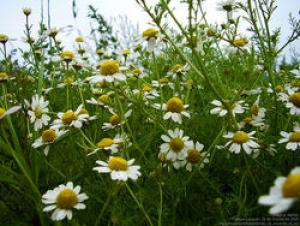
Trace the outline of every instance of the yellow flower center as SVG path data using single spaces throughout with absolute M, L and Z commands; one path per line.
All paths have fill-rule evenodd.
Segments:
M 130 54 L 130 50 L 128 49 L 124 49 L 122 52 L 123 55 L 126 56 Z
M 68 62 L 73 60 L 75 56 L 73 52 L 69 51 L 64 51 L 61 55 L 62 60 L 63 60 Z
M 37 119 L 41 118 L 43 112 L 42 111 L 41 107 L 37 106 L 34 110 L 34 115 L 35 113 L 36 118 L 39 118 Z
M 247 142 L 248 140 L 249 142 L 249 136 L 246 132 L 240 131 L 239 131 L 235 133 L 233 137 L 233 142 L 238 144 L 242 144 Z
M 120 157 L 114 157 L 110 158 L 110 159 L 108 163 L 108 167 L 112 170 L 119 171 L 126 171 L 128 168 L 128 164 L 126 160 Z
M 8 79 L 8 74 L 5 72 L 0 72 L 0 80 Z
M 42 142 L 45 143 L 52 143 L 57 137 L 57 135 L 55 131 L 51 129 L 49 129 L 42 132 Z
M 236 47 L 242 47 L 248 44 L 248 39 L 243 37 L 244 38 L 238 38 L 233 41 L 233 45 Z
M 170 142 L 170 145 L 171 149 L 175 152 L 180 152 L 184 147 L 184 142 L 181 138 L 177 137 L 173 138 Z
M 174 97 L 170 98 L 167 102 L 167 110 L 171 112 L 174 112 L 179 113 L 183 111 L 184 109 L 184 103 L 180 98 L 176 97 Z
M 56 199 L 56 203 L 58 207 L 58 208 L 63 209 L 70 209 L 74 207 L 77 204 L 78 200 L 76 193 L 71 189 L 67 188 L 63 189 L 58 195 Z
M 108 60 L 106 61 L 100 65 L 100 73 L 103 75 L 112 75 L 119 72 L 119 62 L 115 60 Z
M 300 93 L 298 92 L 296 92 L 292 94 L 289 96 L 289 101 L 293 103 L 296 107 L 300 107 Z
M 191 164 L 195 164 L 199 162 L 201 158 L 200 152 L 198 150 L 194 149 L 190 149 L 188 152 L 187 161 L 191 163 Z
M 83 108 L 79 111 L 78 115 L 85 114 L 89 115 L 89 113 L 87 109 Z
M 6 112 L 6 110 L 5 109 L 0 107 L 0 117 L 2 117 Z
M 67 111 L 69 112 L 65 112 L 62 116 L 62 121 L 64 125 L 69 125 L 73 122 L 72 121 L 77 119 L 77 118 L 76 114 L 72 111 Z
M 251 113 L 255 115 L 258 115 L 259 109 L 258 105 L 257 104 L 253 104 L 250 109 Z
M 105 104 L 109 104 L 110 103 L 110 99 L 109 95 L 105 94 L 104 94 L 102 95 L 98 98 L 99 103 L 100 102 L 103 102 Z
M 275 88 L 276 93 L 277 92 L 279 92 L 283 91 L 283 89 L 282 85 L 277 85 Z
M 249 123 L 253 120 L 252 117 L 247 117 L 242 120 L 247 124 L 251 124 Z
M 300 132 L 292 132 L 289 136 L 289 141 L 294 142 L 300 142 Z
M 110 123 L 114 126 L 119 124 L 120 122 L 120 118 L 117 114 L 113 114 L 110 118 Z
M 183 68 L 184 67 L 180 64 L 177 64 L 173 66 L 172 71 L 174 73 L 176 73 L 182 70 Z
M 150 92 L 152 89 L 152 87 L 148 84 L 144 84 L 142 88 L 143 92 Z
M 135 76 L 139 76 L 142 72 L 139 68 L 134 68 L 132 71 L 133 75 Z
M 289 198 L 300 198 L 300 173 L 295 173 L 288 175 L 288 176 L 284 183 L 282 187 L 282 192 L 284 197 Z
M 79 43 L 83 43 L 84 42 L 84 38 L 80 37 L 77 37 L 75 40 L 75 42 Z
M 100 140 L 101 141 L 96 144 L 98 146 L 96 147 L 103 148 L 108 147 L 112 145 L 113 144 L 113 140 L 110 138 L 104 138 Z
M 0 42 L 2 43 L 6 43 L 8 41 L 9 37 L 8 36 L 4 34 L 0 34 Z
M 159 31 L 153 28 L 149 28 L 147 29 L 144 31 L 143 31 L 142 35 L 143 37 L 148 39 L 153 38 L 155 38 L 157 35 Z
M 160 85 L 161 84 L 165 84 L 169 83 L 169 79 L 165 77 L 164 77 L 160 79 L 159 80 Z
M 65 83 L 63 84 L 70 85 L 74 82 L 74 81 L 73 77 L 70 76 L 66 76 L 68 77 L 65 77 L 63 82 Z

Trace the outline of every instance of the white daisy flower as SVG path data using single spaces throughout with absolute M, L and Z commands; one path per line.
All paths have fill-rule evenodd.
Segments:
M 83 107 L 83 105 L 80 105 L 74 113 L 72 110 L 68 110 L 68 111 L 63 113 L 61 112 L 57 114 L 59 119 L 54 120 L 51 127 L 53 129 L 55 129 L 63 127 L 70 127 L 74 126 L 76 128 L 80 128 L 82 127 L 84 122 L 89 121 L 87 120 L 95 119 L 95 117 L 90 117 L 88 113 Z
M 185 159 L 186 160 L 183 160 L 186 165 L 186 170 L 191 172 L 192 171 L 192 167 L 197 165 L 198 166 L 201 168 L 203 168 L 206 163 L 209 163 L 209 153 L 206 153 L 202 151 L 204 147 L 204 145 L 198 142 L 196 142 L 191 148 L 187 150 L 187 155 Z
M 251 154 L 254 150 L 259 148 L 260 147 L 259 144 L 254 141 L 256 139 L 252 136 L 257 132 L 253 131 L 249 133 L 242 131 L 238 131 L 234 133 L 232 132 L 230 132 L 222 137 L 226 138 L 231 140 L 225 144 L 225 147 L 229 146 L 230 144 L 229 151 L 236 154 L 239 154 L 241 149 L 243 149 L 247 154 Z
M 183 65 L 181 64 L 175 64 L 168 73 L 168 76 L 172 77 L 173 81 L 174 80 L 179 77 L 181 80 L 185 80 L 186 78 L 186 73 L 187 73 L 189 68 L 188 65 L 188 64 Z
M 294 131 L 289 133 L 284 131 L 281 131 L 280 134 L 283 138 L 282 138 L 277 142 L 280 143 L 287 143 L 286 148 L 286 149 L 295 151 L 296 150 L 299 148 L 300 148 L 300 126 L 297 122 L 294 126 Z
M 216 106 L 216 107 L 210 110 L 211 115 L 212 114 L 216 114 L 220 117 L 222 117 L 229 113 L 228 112 L 228 111 L 222 103 L 221 101 L 217 100 L 213 100 L 211 103 Z M 230 108 L 231 108 L 232 112 L 233 115 L 238 114 L 244 113 L 246 107 L 241 105 L 245 102 L 243 101 L 237 101 L 239 102 L 228 103 Z
M 113 129 L 120 126 L 120 125 L 124 124 L 126 119 L 131 116 L 132 111 L 131 109 L 126 112 L 124 116 L 125 117 L 123 121 L 122 118 L 116 113 L 111 109 L 109 109 L 110 113 L 112 113 L 112 115 L 109 120 L 109 122 L 107 122 L 103 123 L 102 129 L 104 130 L 108 130 Z
M 103 94 L 97 98 L 97 101 L 96 99 L 92 97 L 91 99 L 85 101 L 87 102 L 87 103 L 100 106 L 104 107 L 108 107 L 111 102 L 111 99 L 109 95 L 107 94 Z
M 141 177 L 141 174 L 139 170 L 141 166 L 133 165 L 134 161 L 134 158 L 128 161 L 120 157 L 116 157 L 110 156 L 108 162 L 100 161 L 96 161 L 96 163 L 101 166 L 97 166 L 92 169 L 100 173 L 110 173 L 111 179 L 114 180 L 123 181 L 127 181 L 128 179 L 129 178 L 133 180 L 137 180 L 140 175 Z
M 91 83 L 96 83 L 105 81 L 108 82 L 114 82 L 115 80 L 120 81 L 124 81 L 126 80 L 126 76 L 120 72 L 119 62 L 115 60 L 105 60 L 107 61 L 103 61 L 100 65 L 100 74 L 86 78 Z
M 21 106 L 15 106 L 13 107 L 12 107 L 6 110 L 5 108 L 0 107 L 0 119 L 2 119 L 8 115 L 12 114 L 21 109 Z
M 164 114 L 163 119 L 166 120 L 170 118 L 175 122 L 179 123 L 180 125 L 182 122 L 182 115 L 188 118 L 190 118 L 190 114 L 184 109 L 188 109 L 188 105 L 185 105 L 183 101 L 183 100 L 178 97 L 173 97 L 169 99 L 166 104 L 163 104 L 162 106 L 159 104 L 154 104 L 153 107 L 157 109 L 163 109 L 161 110 L 166 111 L 168 112 Z
M 30 122 L 33 123 L 34 123 L 34 130 L 36 131 L 40 129 L 42 129 L 43 125 L 47 126 L 49 121 L 52 119 L 47 115 L 49 111 L 48 107 L 49 101 L 45 101 L 43 96 L 34 95 L 31 100 L 31 104 L 30 104 L 26 101 L 25 100 L 26 105 L 30 107 L 30 110 L 28 110 L 28 114 L 30 117 Z
M 286 211 L 292 206 L 294 202 L 298 201 L 300 196 L 300 167 L 295 167 L 290 173 L 287 177 L 279 177 L 275 180 L 274 184 L 275 185 L 270 188 L 270 191 L 268 195 L 264 195 L 259 198 L 258 201 L 259 204 L 267 206 L 271 206 L 270 211 L 269 209 L 269 214 L 274 215 L 280 214 Z
M 162 41 L 162 37 L 159 31 L 160 30 L 158 30 L 154 28 L 149 28 L 145 30 L 144 30 L 142 34 L 142 39 L 148 43 L 148 51 L 152 52 L 154 50 L 158 43 Z
M 300 92 L 296 92 L 295 89 L 288 89 L 287 92 L 287 94 L 283 92 L 279 93 L 279 97 L 278 99 L 284 102 L 285 102 L 285 106 L 290 110 L 290 114 L 293 115 L 300 115 Z
M 173 89 L 174 87 L 174 83 L 169 81 L 170 80 L 166 77 L 163 77 L 157 81 L 155 80 L 152 81 L 152 86 L 155 87 L 168 87 Z
M 84 193 L 80 193 L 81 188 L 80 186 L 76 186 L 74 187 L 72 182 L 69 182 L 65 185 L 60 185 L 52 190 L 48 190 L 42 197 L 42 202 L 47 206 L 42 210 L 45 212 L 49 212 L 53 210 L 55 211 L 51 214 L 51 219 L 54 221 L 58 221 L 62 220 L 67 217 L 68 221 L 72 219 L 72 209 L 74 208 L 79 210 L 80 209 L 85 209 L 86 205 L 82 203 L 84 201 L 88 199 L 88 196 Z
M 50 129 L 45 130 L 42 132 L 42 136 L 36 139 L 34 143 L 32 145 L 33 148 L 38 148 L 45 145 L 47 146 L 43 149 L 44 153 L 47 157 L 50 148 L 50 144 L 54 143 L 56 140 L 67 132 L 67 130 L 62 130 L 60 131 L 57 129 L 54 130 L 50 128 Z
M 191 148 L 193 146 L 193 142 L 191 140 L 190 141 L 188 136 L 184 136 L 184 131 L 177 128 L 173 131 L 168 129 L 168 135 L 163 135 L 161 136 L 162 140 L 166 143 L 164 143 L 160 145 L 160 153 L 166 154 L 166 159 L 171 161 L 173 162 L 177 160 L 181 161 L 185 159 L 187 155 L 187 150 Z

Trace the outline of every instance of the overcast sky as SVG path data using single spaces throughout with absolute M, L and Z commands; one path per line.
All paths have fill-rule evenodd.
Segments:
M 77 26 L 83 33 L 88 35 L 89 29 L 89 19 L 86 17 L 88 5 L 92 5 L 99 9 L 99 13 L 103 14 L 107 19 L 121 15 L 126 15 L 134 24 L 138 23 L 141 30 L 148 27 L 148 23 L 152 21 L 149 18 L 137 4 L 134 0 L 76 0 L 78 11 Z M 21 8 L 28 7 L 32 8 L 32 14 L 29 19 L 36 29 L 41 17 L 41 0 L 0 0 L 4 4 L 1 4 L 0 12 L 1 18 L 6 18 L 0 20 L 0 33 L 4 33 L 13 38 L 20 40 L 23 35 L 25 19 Z M 289 33 L 288 16 L 290 12 L 299 20 L 300 0 L 278 0 L 278 8 L 272 21 L 272 27 L 281 27 L 282 31 L 282 40 L 285 40 Z M 51 26 L 59 28 L 69 25 L 74 25 L 74 20 L 72 14 L 72 0 L 50 0 Z M 207 12 L 208 21 L 212 23 L 225 21 L 224 14 L 225 13 L 216 11 L 217 2 L 221 0 L 207 0 L 205 3 L 205 9 Z M 178 4 L 179 0 L 173 0 L 176 11 L 176 15 L 184 22 L 186 15 L 185 9 Z M 63 44 L 69 48 L 71 47 L 71 40 L 72 40 L 79 35 L 77 33 L 73 33 L 67 38 L 63 38 Z M 300 40 L 298 40 L 296 44 L 293 45 L 299 53 L 300 48 Z M 44 8 L 45 18 L 47 15 L 47 0 L 44 0 Z M 13 45 L 18 46 L 17 41 Z

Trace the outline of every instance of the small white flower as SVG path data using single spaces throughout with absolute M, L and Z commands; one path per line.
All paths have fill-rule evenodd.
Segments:
M 276 215 L 286 211 L 292 206 L 294 202 L 298 201 L 300 196 L 300 167 L 295 167 L 290 173 L 287 177 L 279 177 L 275 180 L 274 184 L 275 185 L 270 188 L 270 191 L 268 195 L 264 195 L 259 198 L 258 201 L 259 204 L 267 206 L 271 206 L 270 211 L 269 209 L 269 214 L 274 215 Z
M 116 157 L 110 156 L 108 162 L 100 161 L 96 161 L 96 163 L 101 166 L 97 166 L 92 169 L 100 173 L 110 173 L 111 179 L 114 180 L 123 181 L 127 181 L 128 179 L 129 178 L 133 180 L 137 180 L 140 175 L 141 177 L 141 174 L 139 170 L 141 166 L 133 165 L 134 161 L 134 158 L 128 161 L 120 157 Z
M 300 148 L 300 126 L 297 122 L 294 126 L 294 131 L 289 133 L 287 132 L 281 131 L 280 134 L 283 138 L 282 138 L 277 142 L 280 143 L 287 143 L 286 148 L 286 149 L 295 151 L 296 150 L 299 148 Z
M 229 113 L 228 112 L 228 111 L 222 103 L 221 101 L 217 100 L 213 100 L 211 103 L 216 106 L 216 107 L 210 110 L 211 115 L 212 114 L 216 114 L 220 117 L 222 117 Z M 235 116 L 235 114 L 240 114 L 245 112 L 246 107 L 245 107 L 241 105 L 245 102 L 243 101 L 237 101 L 239 102 L 228 103 L 230 108 L 231 108 L 233 116 Z
M 300 92 L 296 92 L 295 89 L 288 89 L 287 92 L 287 94 L 283 92 L 279 93 L 278 98 L 280 100 L 284 102 L 285 102 L 285 106 L 290 110 L 290 114 L 293 115 L 300 115 Z
M 142 36 L 143 40 L 147 42 L 148 46 L 148 51 L 152 52 L 158 44 L 162 41 L 162 37 L 159 31 L 160 30 L 158 30 L 154 28 L 149 28 L 145 30 L 144 30 L 142 34 Z
M 249 133 L 247 133 L 243 131 L 238 131 L 234 133 L 230 132 L 222 137 L 226 138 L 231 140 L 225 144 L 225 147 L 229 146 L 230 144 L 229 151 L 236 154 L 239 154 L 241 149 L 243 149 L 247 154 L 251 154 L 254 150 L 259 148 L 260 147 L 259 144 L 254 141 L 256 139 L 252 136 L 255 134 L 255 131 L 253 131 Z
M 57 139 L 66 133 L 68 131 L 63 130 L 59 131 L 58 129 L 52 130 L 54 129 L 47 129 L 42 132 L 42 136 L 36 139 L 34 143 L 32 145 L 33 148 L 38 148 L 45 145 L 47 146 L 44 149 L 44 153 L 47 157 L 50 147 L 49 143 L 50 144 L 54 143 Z
M 109 109 L 109 110 L 112 115 L 109 120 L 109 122 L 107 122 L 103 123 L 102 129 L 104 130 L 108 130 L 113 129 L 120 126 L 120 125 L 124 124 L 126 119 L 131 116 L 132 111 L 131 109 L 126 112 L 124 116 L 125 116 L 124 120 L 123 121 L 121 117 L 120 119 L 120 116 L 111 109 Z
M 72 182 L 69 182 L 65 185 L 60 185 L 52 190 L 48 190 L 42 197 L 42 202 L 47 206 L 42 210 L 45 212 L 49 212 L 53 210 L 55 211 L 51 214 L 51 219 L 54 221 L 58 221 L 62 220 L 67 217 L 68 221 L 72 219 L 72 209 L 74 208 L 79 210 L 80 209 L 86 209 L 86 205 L 82 202 L 88 199 L 88 196 L 84 193 L 80 193 L 81 188 L 80 186 L 76 186 L 74 187 Z
M 171 97 L 167 102 L 167 103 L 160 106 L 160 104 L 154 104 L 153 107 L 157 109 L 163 109 L 161 110 L 166 111 L 168 112 L 164 114 L 163 119 L 166 120 L 171 118 L 174 122 L 176 122 L 180 124 L 182 123 L 182 115 L 188 118 L 190 118 L 190 114 L 184 109 L 187 109 L 188 105 L 185 105 L 183 101 L 179 98 L 177 97 Z
M 126 76 L 120 72 L 119 62 L 115 60 L 105 60 L 107 61 L 103 61 L 100 65 L 100 74 L 98 74 L 94 76 L 88 77 L 87 80 L 91 83 L 96 83 L 105 81 L 108 82 L 120 81 L 124 81 L 126 80 Z
M 51 118 L 47 115 L 48 111 L 48 106 L 49 102 L 44 100 L 44 97 L 42 96 L 35 95 L 33 96 L 32 97 L 31 104 L 29 105 L 30 104 L 26 101 L 25 103 L 30 106 L 30 110 L 28 110 L 28 114 L 30 117 L 30 122 L 33 123 L 34 123 L 34 130 L 36 131 L 40 129 L 42 129 L 43 125 L 47 126 Z
M 193 146 L 193 142 L 189 140 L 189 136 L 184 136 L 184 131 L 177 128 L 173 131 L 168 129 L 168 135 L 163 135 L 161 136 L 162 140 L 166 143 L 161 144 L 160 147 L 160 153 L 166 154 L 166 159 L 171 161 L 174 162 L 177 160 L 181 161 L 185 159 L 187 155 L 187 150 L 191 148 Z
M 72 110 L 68 110 L 68 111 L 63 113 L 61 112 L 57 114 L 59 119 L 54 120 L 51 127 L 53 129 L 55 129 L 63 127 L 70 127 L 74 126 L 76 128 L 80 128 L 82 127 L 84 122 L 95 119 L 95 116 L 91 117 L 89 115 L 82 105 L 80 105 L 74 113 Z

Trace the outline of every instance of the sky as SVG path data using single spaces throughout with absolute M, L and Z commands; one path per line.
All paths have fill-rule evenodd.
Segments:
M 75 25 L 81 31 L 83 35 L 88 35 L 89 29 L 89 20 L 86 15 L 88 11 L 88 5 L 93 5 L 109 22 L 112 17 L 118 17 L 119 15 L 126 16 L 131 20 L 133 24 L 138 24 L 140 31 L 149 27 L 150 18 L 148 16 L 138 5 L 135 0 L 78 0 L 76 1 L 78 12 L 77 20 L 75 22 L 72 15 L 72 0 L 50 0 L 51 27 L 55 27 L 60 28 L 69 25 Z M 32 10 L 32 14 L 30 17 L 30 21 L 33 25 L 33 31 L 36 31 L 38 24 L 41 19 L 41 2 L 43 1 L 44 8 L 45 22 L 47 25 L 47 0 L 0 0 L 4 4 L 1 4 L 0 13 L 1 17 L 6 19 L 0 19 L 0 32 L 8 35 L 10 37 L 18 40 L 12 44 L 15 46 L 21 46 L 21 37 L 24 36 L 24 31 L 25 17 L 22 12 L 23 7 L 30 7 Z M 278 8 L 271 23 L 271 28 L 281 27 L 282 34 L 281 41 L 285 41 L 290 31 L 288 21 L 288 15 L 290 12 L 299 20 L 300 0 L 277 0 Z M 204 6 L 210 24 L 225 22 L 225 13 L 216 11 L 217 4 L 221 0 L 206 0 Z M 175 14 L 177 15 L 180 21 L 185 21 L 186 15 L 186 9 L 179 5 L 179 0 L 172 0 Z M 63 43 L 67 48 L 71 48 L 72 42 L 78 35 L 78 33 L 74 32 L 67 37 L 61 37 Z M 298 53 L 300 49 L 300 40 L 297 40 L 293 46 Z

